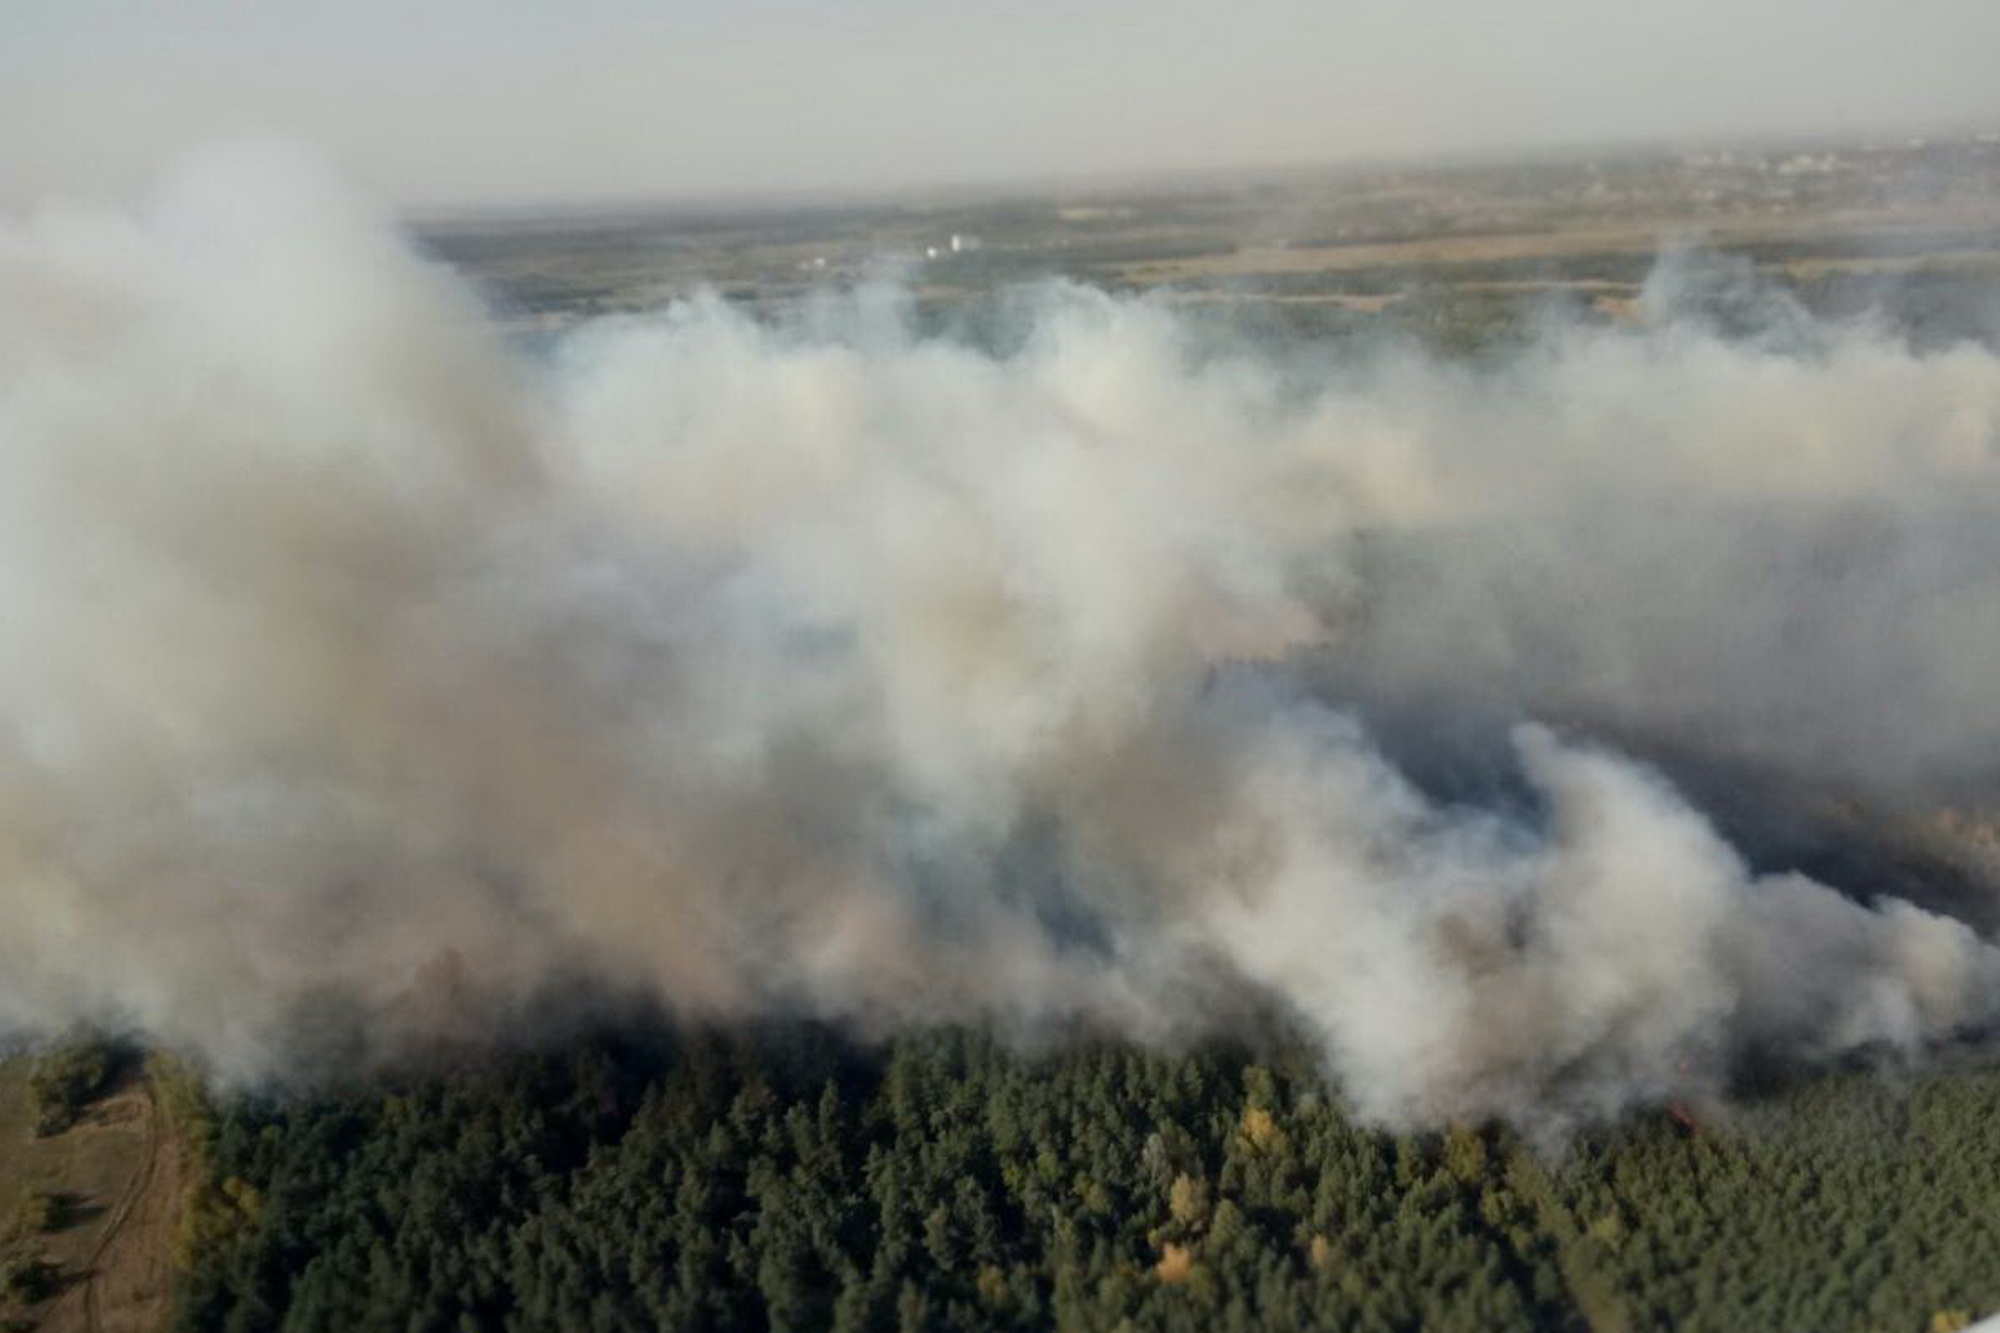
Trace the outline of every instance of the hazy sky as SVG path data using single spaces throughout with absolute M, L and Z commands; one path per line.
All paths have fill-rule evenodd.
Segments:
M 1008 4 L 905 0 L 482 0 L 0 0 L 0 201 L 133 190 L 181 151 L 212 139 L 277 132 L 319 146 L 359 177 L 407 204 L 852 187 L 1079 173 L 1306 162 L 1556 143 L 2000 122 L 2000 0 L 1012 0 Z

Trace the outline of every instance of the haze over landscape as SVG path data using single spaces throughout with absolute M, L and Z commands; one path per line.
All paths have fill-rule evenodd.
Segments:
M 0 199 L 20 204 L 47 193 L 124 194 L 143 186 L 171 158 L 218 137 L 274 134 L 306 140 L 398 204 L 549 203 L 748 191 L 792 193 L 979 181 L 1391 159 L 1579 144 L 1990 128 L 2000 109 L 1989 57 L 2000 44 L 2000 13 L 1982 0 L 1685 0 L 1678 4 L 1553 0 L 1495 6 L 1475 0 L 1277 0 L 963 6 L 884 0 L 825 6 L 806 0 L 688 0 L 664 6 L 621 0 L 437 0 L 424 4 L 225 0 L 15 0 L 0 10 Z

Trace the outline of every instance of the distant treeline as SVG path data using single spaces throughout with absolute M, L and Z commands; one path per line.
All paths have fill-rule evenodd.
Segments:
M 1937 1330 L 2000 1308 L 2000 1071 L 1984 1067 L 1895 1081 L 1860 1072 L 1822 1077 L 1691 1125 L 1665 1113 L 1539 1152 L 1494 1126 L 1398 1137 L 1351 1124 L 1304 1054 L 1262 1055 L 1220 1046 L 1171 1055 L 1106 1044 L 1021 1056 L 965 1031 L 941 1031 L 865 1051 L 821 1029 L 794 1027 L 647 1041 L 605 1036 L 569 1050 L 306 1097 L 226 1100 L 199 1131 L 201 1167 L 177 1318 L 186 1331 L 752 1330 L 1705 1330 Z

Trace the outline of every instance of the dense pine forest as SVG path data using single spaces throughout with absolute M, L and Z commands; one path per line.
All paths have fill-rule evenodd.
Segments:
M 646 1040 L 602 1036 L 564 1050 L 302 1095 L 178 1099 L 196 1140 L 197 1184 L 185 1228 L 177 1323 L 187 1333 L 529 1330 L 968 1329 L 1739 1330 L 1950 1330 L 2000 1306 L 2000 1070 L 1973 1067 L 1906 1075 L 1857 1070 L 1808 1078 L 1693 1115 L 1662 1112 L 1617 1127 L 1534 1145 L 1495 1125 L 1402 1137 L 1354 1125 L 1304 1053 L 1213 1046 L 1176 1054 L 1101 1043 L 1023 1054 L 964 1031 L 939 1031 L 865 1049 L 818 1028 L 786 1027 Z

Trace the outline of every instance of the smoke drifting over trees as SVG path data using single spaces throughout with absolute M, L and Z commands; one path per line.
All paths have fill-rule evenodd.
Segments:
M 340 192 L 287 165 L 234 163 L 195 173 L 139 218 L 42 212 L 0 233 L 0 1028 L 129 1023 L 243 1076 L 282 1070 L 304 1024 L 351 1026 L 382 1052 L 417 1034 L 480 1038 L 534 1022 L 550 984 L 577 975 L 691 1015 L 812 1014 L 876 1032 L 960 1018 L 1031 1036 L 1079 1022 L 1161 1040 L 1203 1032 L 1259 994 L 1299 1021 L 1362 1116 L 1396 1126 L 1491 1114 L 1546 1124 L 1714 1089 L 1746 1050 L 1819 1058 L 1882 1044 L 1913 1051 L 2000 1011 L 2000 954 L 1962 921 L 1753 861 L 1630 746 L 1683 746 L 1901 813 L 1992 799 L 2000 721 L 1988 670 L 2000 656 L 2000 357 L 1974 344 L 1921 353 L 1868 325 L 1826 325 L 1751 289 L 1729 333 L 1680 304 L 1686 276 L 1664 268 L 1634 329 L 1555 325 L 1502 365 L 1444 365 L 1405 348 L 1318 366 L 1213 343 L 1160 304 L 1056 285 L 1019 294 L 1005 350 L 915 332 L 895 292 L 845 293 L 770 324 L 707 300 L 580 328 L 544 358 L 499 344 L 470 293 Z

